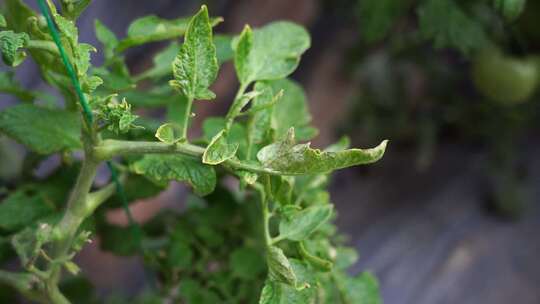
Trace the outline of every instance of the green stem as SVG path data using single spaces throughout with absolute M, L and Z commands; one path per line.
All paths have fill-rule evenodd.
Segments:
M 41 40 L 30 40 L 26 46 L 27 49 L 35 49 L 44 50 L 49 52 L 55 55 L 60 55 L 60 53 L 55 43 L 51 41 Z
M 107 160 L 117 156 L 143 154 L 181 154 L 201 158 L 205 150 L 203 147 L 198 146 L 186 143 L 169 144 L 158 142 L 130 141 L 117 140 L 104 140 L 101 144 L 95 147 L 93 152 L 95 157 L 100 160 Z M 246 163 L 236 159 L 230 159 L 223 163 L 225 165 L 235 169 L 248 171 L 261 174 L 280 175 L 284 175 L 280 172 L 250 163 Z
M 189 121 L 191 117 L 192 106 L 193 104 L 193 99 L 192 97 L 188 97 L 187 100 L 186 110 L 185 111 L 182 132 L 182 136 L 181 138 L 187 141 L 187 132 L 189 125 Z
M 52 260 L 61 260 L 67 257 L 73 241 L 79 227 L 84 220 L 93 210 L 89 209 L 87 202 L 90 190 L 98 168 L 99 162 L 92 158 L 91 154 L 86 153 L 86 159 L 84 160 L 75 185 L 69 198 L 64 215 L 60 222 L 55 226 L 54 231 L 55 241 L 52 248 Z M 64 304 L 69 302 L 61 293 L 58 288 L 62 264 L 50 264 L 50 278 L 45 282 L 47 295 L 52 303 Z
M 246 84 L 241 84 L 236 94 L 232 104 L 226 116 L 226 121 L 225 130 L 228 131 L 231 127 L 236 117 L 240 112 L 242 107 L 238 104 L 241 100 L 244 93 L 250 83 L 244 83 Z
M 266 246 L 271 246 L 272 244 L 272 239 L 269 231 L 269 227 L 270 215 L 268 209 L 268 203 L 266 199 L 262 200 L 261 199 L 261 203 L 263 222 L 263 228 Z

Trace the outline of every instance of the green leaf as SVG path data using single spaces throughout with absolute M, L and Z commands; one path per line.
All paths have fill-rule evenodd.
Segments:
M 451 0 L 428 0 L 422 6 L 418 8 L 419 24 L 421 34 L 424 38 L 432 40 L 436 48 L 444 48 L 451 47 L 459 50 L 466 55 L 470 54 L 473 50 L 482 48 L 488 41 L 486 34 L 483 29 L 481 23 L 467 15 L 459 6 L 458 2 Z
M 95 22 L 95 31 L 97 39 L 101 42 L 104 47 L 104 54 L 106 59 L 110 59 L 114 57 L 114 50 L 117 46 L 119 42 L 116 35 L 100 21 L 96 19 Z
M 33 151 L 42 154 L 49 154 L 65 150 L 77 149 L 81 147 L 80 138 L 80 122 L 78 113 L 70 112 L 54 109 L 50 109 L 29 104 L 21 104 L 15 106 L 9 107 L 0 112 L 0 131 L 8 136 L 25 145 Z
M 181 50 L 181 46 L 178 42 L 174 41 L 171 44 L 154 56 L 153 61 L 153 67 L 141 74 L 146 78 L 158 79 L 166 76 L 172 74 L 171 68 L 171 64 L 175 59 L 177 55 Z
M 284 78 L 291 74 L 297 67 L 300 61 L 300 57 L 310 46 L 310 37 L 306 30 L 302 27 L 293 23 L 284 21 L 276 21 L 252 32 L 248 26 L 245 27 L 240 37 L 233 41 L 233 48 L 235 51 L 235 65 L 238 77 L 241 83 L 245 85 L 253 81 L 262 80 L 268 80 Z
M 267 250 L 267 263 L 269 274 L 269 278 L 274 281 L 283 283 L 291 286 L 296 287 L 297 283 L 297 278 L 289 261 L 283 252 L 280 248 L 274 246 L 270 246 Z
M 527 2 L 526 0 L 493 0 L 493 6 L 496 11 L 504 17 L 507 22 L 514 22 L 523 12 L 526 6 Z
M 64 0 L 60 2 L 62 9 L 62 13 L 68 17 L 69 19 L 73 20 L 77 19 L 80 15 L 88 6 L 91 2 L 93 0 Z
M 216 47 L 216 54 L 219 66 L 226 62 L 234 58 L 234 52 L 231 45 L 233 37 L 229 35 L 220 34 L 216 34 L 213 38 L 214 44 Z
M 5 18 L 1 13 L 0 16 L 0 27 L 6 27 L 7 25 L 7 23 Z
M 0 31 L 0 50 L 2 54 L 2 58 L 5 64 L 14 67 L 19 65 L 26 57 L 26 52 L 18 50 L 26 46 L 30 39 L 27 33 L 16 33 L 12 31 Z
M 214 190 L 216 183 L 216 173 L 212 167 L 201 163 L 200 160 L 186 156 L 180 155 L 145 155 L 143 158 L 133 163 L 130 167 L 132 171 L 138 174 L 144 175 L 154 181 L 161 183 L 166 182 L 171 180 L 184 181 L 190 184 L 198 195 L 205 195 L 210 193 Z
M 174 144 L 178 142 L 182 139 L 182 133 L 181 126 L 171 123 L 167 123 L 162 125 L 161 125 L 156 132 L 155 137 L 159 139 L 162 142 L 169 144 Z
M 207 164 L 216 165 L 234 157 L 239 147 L 240 146 L 236 143 L 229 144 L 224 130 L 215 135 L 205 150 L 203 154 L 202 161 Z
M 336 277 L 337 284 L 343 285 L 342 296 L 347 302 L 352 303 L 379 304 L 383 303 L 380 297 L 379 286 L 377 280 L 374 276 L 367 272 L 365 272 L 356 277 L 349 277 L 345 275 L 337 276 Z
M 72 64 L 76 67 L 77 74 L 80 78 L 84 78 L 90 66 L 90 52 L 95 52 L 97 51 L 92 45 L 84 43 L 78 43 L 78 30 L 73 21 L 67 19 L 61 15 L 57 14 L 53 14 L 54 19 L 58 27 L 58 30 L 63 34 L 63 38 L 67 39 L 67 49 L 71 50 L 71 54 L 73 58 Z
M 185 242 L 173 241 L 170 245 L 167 252 L 167 265 L 172 268 L 180 269 L 184 269 L 189 267 L 193 260 L 193 253 L 189 245 Z
M 249 247 L 242 247 L 235 250 L 231 253 L 229 262 L 233 275 L 242 279 L 249 280 L 256 279 L 259 275 L 263 273 L 265 269 L 265 265 L 264 260 L 259 251 Z
M 269 145 L 263 148 L 258 152 L 257 157 L 264 167 L 279 172 L 284 175 L 291 175 L 314 174 L 327 173 L 335 170 L 363 164 L 367 164 L 375 162 L 382 158 L 386 148 L 387 142 L 386 140 L 374 148 L 368 149 L 352 149 L 336 152 L 328 152 L 310 148 L 310 143 L 294 145 L 294 129 L 291 129 L 288 134 L 285 140 Z
M 185 303 L 196 304 L 219 303 L 223 302 L 220 299 L 213 291 L 209 290 L 193 279 L 189 278 L 181 280 L 178 289 L 180 293 L 180 296 L 184 299 Z
M 27 30 L 27 22 L 29 17 L 36 16 L 35 12 L 21 0 L 7 0 L 2 2 L 4 3 L 2 13 L 3 13 L 7 21 L 9 28 L 17 32 L 22 32 Z
M 208 89 L 217 77 L 218 67 L 216 53 L 216 49 L 213 43 L 212 32 L 212 28 L 208 14 L 207 8 L 203 5 L 201 9 L 191 20 L 186 31 L 184 42 L 177 56 L 173 62 L 173 70 L 174 80 L 171 81 L 171 85 L 179 90 L 191 100 L 196 99 L 201 99 L 205 100 L 215 98 L 215 94 Z
M 301 262 L 291 258 L 290 264 L 299 281 L 303 284 L 301 288 L 296 288 L 285 284 L 270 280 L 267 280 L 260 297 L 259 304 L 299 304 L 314 303 L 316 296 L 316 288 L 317 284 L 312 272 Z M 364 303 L 362 302 L 350 302 L 353 303 Z
M 0 229 L 11 232 L 16 231 L 34 222 L 35 220 L 45 216 L 54 212 L 54 205 L 49 204 L 39 195 L 29 193 L 24 189 L 20 189 L 4 199 L 0 205 Z
M 242 124 L 238 123 L 233 123 L 233 124 L 226 136 L 228 144 L 238 144 L 237 156 L 240 158 L 244 158 L 246 154 L 247 144 L 247 134 L 245 129 Z M 203 130 L 204 138 L 209 142 L 220 132 L 225 128 L 226 122 L 225 118 L 219 117 L 209 117 L 204 121 L 203 126 Z
M 286 238 L 295 241 L 301 241 L 307 238 L 329 219 L 332 214 L 333 206 L 331 205 L 314 205 L 300 211 L 296 209 L 290 209 L 283 215 L 279 225 L 280 237 Z
M 233 49 L 235 53 L 234 54 L 234 62 L 236 73 L 241 84 L 247 84 L 251 81 L 251 77 L 252 72 L 250 66 L 250 55 L 252 51 L 253 47 L 253 33 L 249 25 L 246 25 L 238 38 L 236 45 Z
M 253 106 L 255 107 L 274 102 L 275 103 L 269 110 L 264 110 L 259 113 L 254 114 L 256 126 L 253 127 L 257 129 L 250 131 L 260 134 L 268 131 L 269 128 L 275 131 L 275 139 L 282 139 L 286 136 L 289 129 L 294 126 L 296 136 L 300 140 L 308 140 L 316 136 L 317 130 L 310 126 L 312 118 L 309 112 L 306 95 L 302 87 L 294 81 L 286 79 L 280 79 L 282 80 L 257 82 L 254 89 L 263 93 L 255 99 Z M 280 96 L 279 92 L 283 92 L 281 98 L 275 102 L 276 96 Z M 261 136 L 253 136 L 260 141 Z
M 180 18 L 171 20 L 163 19 L 153 15 L 149 15 L 135 20 L 129 25 L 126 39 L 121 40 L 117 48 L 117 52 L 122 52 L 128 48 L 152 42 L 176 38 L 182 36 L 186 32 L 190 18 Z M 222 21 L 222 18 L 211 18 L 211 25 L 214 26 L 218 24 Z
M 411 0 L 364 0 L 359 2 L 359 15 L 358 19 L 360 23 L 360 29 L 362 33 L 362 38 L 369 43 L 375 43 L 385 38 L 396 22 L 398 18 L 399 18 L 406 14 L 411 5 Z
M 48 224 L 41 224 L 37 227 L 28 227 L 20 231 L 12 237 L 11 243 L 20 259 L 22 267 L 27 267 L 38 255 L 43 245 L 51 241 L 52 237 L 52 227 Z

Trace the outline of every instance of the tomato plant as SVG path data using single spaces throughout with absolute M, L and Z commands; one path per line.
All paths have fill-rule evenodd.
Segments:
M 79 41 L 76 19 L 91 1 L 62 1 L 59 11 L 51 1 L 40 1 L 41 15 L 19 0 L 5 0 L 0 18 L 0 47 L 5 65 L 16 67 L 30 57 L 39 67 L 42 78 L 60 93 L 62 100 L 43 92 L 27 90 L 17 83 L 11 71 L 2 73 L 0 91 L 16 96 L 21 102 L 0 111 L 0 132 L 29 149 L 20 173 L 24 177 L 1 193 L 0 222 L 2 260 L 7 261 L 15 254 L 20 260 L 20 271 L 0 270 L 0 281 L 30 300 L 46 303 L 94 303 L 100 301 L 84 281 L 73 258 L 94 235 L 99 237 L 102 249 L 118 255 L 141 255 L 156 281 L 152 290 L 124 302 L 230 303 L 379 303 L 377 282 L 368 272 L 352 277 L 345 271 L 356 260 L 356 253 L 345 245 L 332 220 L 336 214 L 326 188 L 330 173 L 338 169 L 376 162 L 384 155 L 386 140 L 373 149 L 350 149 L 346 138 L 320 151 L 305 143 L 316 135 L 301 85 L 287 78 L 298 66 L 302 55 L 310 46 L 310 35 L 299 25 L 285 21 L 277 21 L 256 29 L 246 26 L 238 35 L 214 34 L 214 27 L 224 20 L 211 16 L 204 5 L 193 17 L 168 20 L 148 15 L 132 22 L 125 38 L 120 39 L 101 22 L 96 21 L 94 28 L 106 61 L 100 66 L 93 66 L 90 59 L 96 47 Z M 184 213 L 165 211 L 141 226 L 132 221 L 128 227 L 111 224 L 106 219 L 106 211 L 124 206 L 130 219 L 129 202 L 158 195 L 171 181 L 186 182 L 193 190 Z M 225 116 L 206 118 L 201 138 L 190 138 L 188 131 L 197 104 L 202 100 L 213 100 L 216 96 L 211 87 L 223 62 L 233 62 L 240 87 Z M 170 41 L 169 46 L 155 56 L 153 67 L 139 74 L 131 75 L 124 61 L 124 50 L 154 41 Z M 32 170 L 49 156 L 61 154 L 61 164 L 46 178 L 35 176 Z M 167 110 L 165 122 L 139 113 L 144 108 L 161 108 Z M 112 180 L 103 184 L 94 183 L 99 167 L 106 163 L 110 170 Z M 232 176 L 236 181 L 233 187 L 229 181 Z M 85 292 L 77 297 L 81 285 Z

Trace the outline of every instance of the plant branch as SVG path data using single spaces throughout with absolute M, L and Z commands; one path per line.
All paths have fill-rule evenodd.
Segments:
M 143 154 L 181 154 L 201 158 L 205 150 L 203 147 L 198 146 L 186 143 L 169 144 L 158 142 L 113 140 L 104 140 L 101 145 L 94 147 L 94 154 L 97 159 L 102 160 L 107 160 L 117 156 Z M 261 174 L 280 175 L 284 175 L 280 172 L 250 163 L 243 162 L 237 159 L 230 159 L 222 163 L 225 165 L 235 169 L 248 171 Z
M 89 193 L 86 202 L 86 209 L 89 214 L 93 213 L 93 211 L 108 199 L 114 194 L 116 193 L 117 188 L 115 183 L 111 182 L 102 188 L 96 191 Z M 123 182 L 125 181 L 125 175 L 120 176 L 120 181 Z
M 187 132 L 189 125 L 189 121 L 191 117 L 192 106 L 193 104 L 194 99 L 191 97 L 187 97 L 187 103 L 185 111 L 183 125 L 182 130 L 182 134 L 181 138 L 185 140 L 187 143 Z

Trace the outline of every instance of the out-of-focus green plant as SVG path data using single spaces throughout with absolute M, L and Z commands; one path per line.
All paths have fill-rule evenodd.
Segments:
M 341 7 L 340 13 L 359 29 L 359 39 L 349 54 L 352 64 L 348 64 L 358 84 L 358 90 L 349 125 L 346 129 L 369 141 L 380 136 L 391 138 L 398 143 L 418 145 L 417 167 L 421 169 L 430 166 L 438 143 L 447 138 L 461 138 L 486 145 L 489 156 L 490 175 L 505 175 L 501 180 L 512 181 L 503 187 L 496 181 L 496 206 L 507 214 L 517 215 L 523 202 L 518 195 L 501 195 L 500 189 L 514 189 L 508 193 L 519 193 L 514 185 L 519 185 L 516 160 L 519 137 L 535 126 L 538 115 L 538 86 L 540 75 L 537 52 L 539 48 L 538 29 L 534 21 L 539 15 L 538 2 L 521 0 L 478 0 L 470 1 L 448 0 L 347 0 L 327 3 L 328 7 Z M 353 5 L 357 10 L 343 9 Z
M 21 263 L 20 272 L 0 270 L 0 282 L 32 300 L 44 303 L 95 303 L 101 301 L 81 276 L 73 258 L 93 235 L 99 236 L 101 248 L 118 255 L 142 255 L 148 268 L 155 273 L 153 288 L 136 299 L 111 298 L 113 303 L 256 303 L 380 303 L 377 282 L 369 273 L 348 276 L 346 270 L 356 259 L 356 251 L 344 246 L 344 240 L 331 223 L 336 214 L 326 189 L 330 172 L 338 169 L 375 162 L 384 155 L 386 140 L 373 149 L 348 149 L 348 140 L 344 139 L 323 150 L 314 149 L 306 142 L 318 133 L 313 127 L 302 87 L 287 77 L 297 68 L 301 56 L 310 46 L 310 35 L 300 26 L 290 22 L 278 21 L 253 30 L 247 25 L 239 35 L 213 35 L 213 28 L 223 19 L 210 17 L 205 5 L 193 17 L 166 20 L 153 16 L 141 17 L 129 26 L 126 38 L 120 39 L 98 20 L 95 24 L 96 35 L 102 46 L 105 61 L 102 66 L 92 66 L 90 56 L 97 49 L 79 41 L 75 20 L 91 2 L 62 0 L 61 13 L 48 1 L 54 26 L 19 0 L 5 0 L 0 17 L 0 47 L 4 61 L 9 66 L 17 66 L 29 57 L 35 61 L 44 80 L 61 93 L 63 103 L 43 93 L 25 90 L 15 81 L 11 72 L 1 73 L 0 91 L 17 97 L 21 102 L 0 111 L 0 133 L 24 145 L 28 150 L 17 182 L 0 190 L 0 250 L 2 262 L 17 254 Z M 106 212 L 127 202 L 155 196 L 164 190 L 170 181 L 186 182 L 193 188 L 185 213 L 164 212 L 142 226 L 116 226 L 105 221 Z M 187 137 L 195 105 L 201 100 L 212 100 L 216 96 L 210 89 L 217 76 L 221 63 L 234 61 L 239 88 L 226 116 L 206 118 L 203 125 L 203 136 L 196 140 Z M 154 57 L 154 66 L 138 75 L 131 75 L 124 61 L 123 51 L 142 44 L 166 40 L 173 42 Z M 113 158 L 120 163 L 111 166 L 120 172 L 121 188 L 113 182 L 97 187 L 94 180 L 101 164 Z M 45 179 L 36 178 L 31 172 L 43 159 L 54 154 L 61 154 L 61 165 Z M 166 123 L 134 114 L 139 109 L 166 108 Z M 56 26 L 60 32 L 59 49 L 53 40 Z M 12 294 L 1 302 L 14 302 Z M 46 107 L 37 103 L 44 100 L 50 101 Z M 5 174 L 17 176 L 13 169 Z M 67 60 L 61 61 L 65 49 Z

